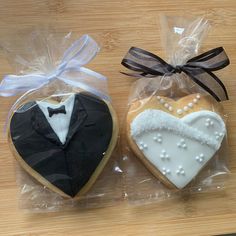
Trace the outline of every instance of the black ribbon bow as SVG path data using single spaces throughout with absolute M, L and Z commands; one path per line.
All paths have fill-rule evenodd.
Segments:
M 47 110 L 48 108 L 49 117 L 51 117 L 55 114 L 60 114 L 58 113 L 66 114 L 65 105 L 62 105 L 61 107 L 53 109 L 53 108 L 48 107 Z
M 186 64 L 177 66 L 175 67 L 169 64 L 162 59 L 156 55 L 152 53 L 136 47 L 131 47 L 127 54 L 122 61 L 121 64 L 137 73 L 133 74 L 123 73 L 130 76 L 145 76 L 143 77 L 170 75 L 183 72 L 188 75 L 191 80 L 192 80 L 214 97 L 217 101 L 221 101 L 228 100 L 228 96 L 226 88 L 222 82 L 213 72 L 221 69 L 225 67 L 230 64 L 229 58 L 223 48 L 224 47 L 219 47 L 206 52 L 187 61 Z

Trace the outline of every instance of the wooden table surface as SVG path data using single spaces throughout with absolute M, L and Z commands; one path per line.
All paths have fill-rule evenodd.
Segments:
M 139 206 L 124 202 L 112 207 L 79 211 L 73 211 L 45 214 L 27 214 L 18 209 L 17 194 L 17 188 L 15 178 L 13 160 L 5 140 L 1 136 L 0 143 L 0 235 L 212 235 L 236 232 L 236 108 L 235 104 L 236 94 L 235 70 L 236 62 L 236 0 L 210 0 L 206 1 L 188 0 L 145 0 L 49 0 L 0 0 L 0 39 L 4 39 L 19 29 L 25 29 L 36 26 L 49 24 L 61 32 L 73 31 L 79 35 L 87 33 L 96 38 L 102 44 L 102 51 L 91 64 L 90 68 L 104 74 L 109 78 L 110 93 L 120 119 L 122 119 L 126 106 L 127 97 L 132 80 L 123 76 L 118 72 L 121 70 L 120 61 L 130 46 L 136 46 L 164 55 L 160 42 L 159 13 L 166 13 L 172 15 L 189 15 L 193 16 L 204 15 L 211 21 L 214 26 L 203 46 L 203 50 L 223 45 L 231 60 L 231 66 L 224 70 L 224 82 L 228 88 L 231 101 L 225 102 L 225 109 L 228 116 L 230 155 L 229 163 L 232 171 L 226 191 L 214 193 L 194 195 L 191 199 L 181 201 L 176 200 Z M 5 121 L 10 100 L 1 99 L 0 120 L 1 130 Z M 13 72 L 3 55 L 0 58 L 0 73 L 1 77 L 5 74 Z

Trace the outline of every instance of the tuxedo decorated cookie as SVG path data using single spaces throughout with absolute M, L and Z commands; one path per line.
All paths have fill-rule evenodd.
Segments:
M 118 132 L 116 117 L 111 105 L 107 102 L 99 98 L 87 93 L 73 93 L 63 96 L 60 102 L 56 101 L 53 97 L 39 101 L 33 101 L 22 105 L 18 110 L 13 113 L 10 124 L 9 133 L 12 147 L 17 160 L 26 171 L 45 186 L 65 197 L 77 197 L 88 191 L 105 166 L 115 146 Z
M 127 118 L 127 131 L 129 143 L 132 149 L 150 171 L 164 183 L 168 186 L 173 188 L 182 189 L 190 183 L 215 155 L 220 148 L 223 140 L 226 134 L 226 129 L 225 124 L 220 115 L 220 106 L 208 95 L 193 94 L 184 97 L 178 100 L 174 100 L 163 96 L 157 96 L 133 102 L 130 107 Z

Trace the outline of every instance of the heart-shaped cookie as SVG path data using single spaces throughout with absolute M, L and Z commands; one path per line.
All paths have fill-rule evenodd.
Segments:
M 42 101 L 34 101 L 24 104 L 12 114 L 9 130 L 9 136 L 11 147 L 16 158 L 24 169 L 32 176 L 45 186 L 65 197 L 77 197 L 87 192 L 103 169 L 109 158 L 116 144 L 118 134 L 117 121 L 115 113 L 111 105 L 107 102 L 90 94 L 89 93 L 72 93 L 60 102 L 58 102 L 52 98 L 46 99 Z
M 131 106 L 128 115 L 128 140 L 132 148 L 137 155 L 154 175 L 158 177 L 169 186 L 182 189 L 195 178 L 200 171 L 216 153 L 219 149 L 226 132 L 225 124 L 220 115 L 220 107 L 207 95 L 203 96 L 199 94 L 193 94 L 180 99 L 176 101 L 165 97 L 155 96 L 145 100 L 134 102 Z

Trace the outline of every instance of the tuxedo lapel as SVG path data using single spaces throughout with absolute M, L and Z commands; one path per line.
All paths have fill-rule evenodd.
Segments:
M 74 105 L 71 117 L 69 128 L 65 144 L 63 145 L 66 146 L 67 146 L 74 134 L 81 128 L 87 117 L 88 116 L 85 108 L 80 100 L 78 94 L 75 98 L 74 103 Z
M 58 146 L 62 146 L 62 144 L 59 139 L 58 137 L 50 125 L 45 116 L 39 107 L 37 103 L 35 103 L 32 113 L 32 123 L 33 127 L 36 131 L 36 132 L 40 134 L 49 140 L 53 143 L 57 144 Z

